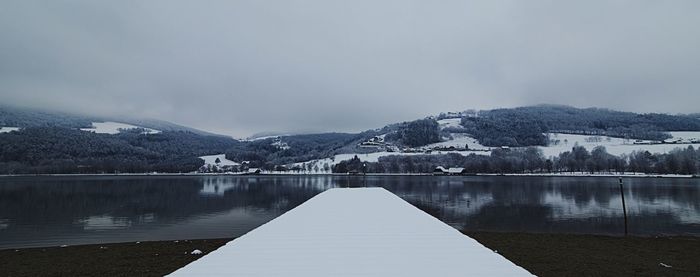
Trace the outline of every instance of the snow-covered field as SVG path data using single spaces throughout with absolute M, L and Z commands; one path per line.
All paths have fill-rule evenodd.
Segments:
M 211 155 L 198 157 L 203 160 L 204 160 L 205 164 L 206 165 L 231 166 L 235 166 L 240 164 L 227 159 L 226 160 L 225 154 L 220 154 L 216 155 Z M 217 157 L 221 161 L 217 165 L 216 161 Z
M 461 118 L 447 118 L 449 119 L 445 119 L 439 120 L 437 121 L 439 125 L 440 129 L 442 129 L 450 127 L 460 128 L 461 127 L 460 122 L 461 124 Z
M 678 138 L 687 141 L 693 139 L 700 139 L 700 132 L 684 131 L 681 131 L 677 132 L 669 132 L 673 137 L 674 138 Z
M 171 276 L 532 276 L 530 273 L 474 240 L 382 188 L 338 188 L 325 191 L 275 219 L 230 242 L 218 249 L 174 272 Z
M 349 160 L 356 156 L 363 162 L 378 162 L 379 158 L 382 157 L 396 155 L 403 156 L 426 155 L 439 155 L 453 153 L 459 154 L 465 156 L 472 154 L 483 155 L 490 155 L 490 151 L 433 151 L 429 154 L 421 152 L 417 153 L 393 152 L 379 152 L 364 154 L 339 154 L 334 156 L 334 158 L 330 158 L 307 161 L 293 164 L 292 166 L 304 166 L 310 164 L 312 168 L 311 173 L 324 173 L 324 168 L 326 165 L 330 168 L 344 160 Z M 318 166 L 318 170 L 314 169 Z
M 542 149 L 545 157 L 556 156 L 563 152 L 568 151 L 577 144 L 584 147 L 591 152 L 595 146 L 604 146 L 609 153 L 615 155 L 629 154 L 634 151 L 641 150 L 645 150 L 654 153 L 666 153 L 676 148 L 685 148 L 691 145 L 696 148 L 700 146 L 700 144 L 653 144 L 649 145 L 645 144 L 633 144 L 634 140 L 628 140 L 620 138 L 615 138 L 604 136 L 597 136 L 549 133 L 550 140 L 557 141 L 558 139 L 558 144 L 552 143 L 548 146 L 538 148 Z M 681 138 L 685 139 L 700 138 L 700 132 L 668 132 L 675 138 Z
M 431 144 L 422 147 L 420 148 L 427 149 L 432 149 L 436 147 L 448 147 L 453 146 L 456 148 L 464 148 L 467 144 L 469 149 L 473 150 L 478 149 L 489 149 L 489 147 L 484 146 L 480 144 L 477 140 L 471 137 L 466 134 L 458 133 L 451 133 L 452 138 L 449 140 L 437 143 Z
M 615 155 L 628 154 L 637 150 L 645 150 L 655 153 L 667 153 L 676 148 L 685 148 L 691 145 L 696 148 L 700 148 L 700 144 L 633 144 L 634 140 L 629 140 L 604 136 L 595 136 L 550 133 L 549 136 L 551 141 L 559 141 L 544 147 L 539 147 L 547 158 L 558 155 L 563 152 L 570 151 L 573 146 L 577 145 L 584 146 L 588 151 L 592 151 L 595 146 L 604 146 L 609 153 Z M 416 153 L 396 152 L 384 152 L 379 152 L 364 154 L 340 154 L 336 155 L 332 158 L 314 160 L 296 163 L 290 166 L 299 166 L 307 169 L 307 165 L 311 165 L 311 169 L 308 173 L 326 173 L 325 168 L 330 168 L 342 161 L 351 159 L 356 155 L 362 162 L 377 162 L 380 157 L 395 155 L 427 155 L 423 152 Z M 447 147 L 452 146 L 461 148 L 468 144 L 470 150 L 481 149 L 492 149 L 478 143 L 476 139 L 472 138 L 465 134 L 454 133 L 451 140 L 428 145 L 421 147 L 421 149 L 430 149 L 436 147 Z M 491 151 L 432 151 L 429 155 L 438 155 L 452 153 L 456 153 L 465 156 L 472 154 L 483 155 L 490 155 Z M 700 138 L 700 132 L 669 132 L 675 138 L 681 138 L 687 141 L 694 138 Z
M 281 138 L 286 136 L 290 136 L 293 134 L 280 134 L 276 135 L 272 135 L 256 137 L 251 137 L 241 138 L 238 140 L 245 141 L 255 141 L 268 139 L 275 138 Z
M 144 129 L 144 134 L 154 134 L 161 133 L 161 131 L 149 128 L 142 127 L 128 124 L 116 122 L 92 122 L 92 128 L 81 128 L 81 130 L 104 134 L 118 134 L 120 131 L 120 129 L 133 129 L 140 128 Z
M 0 127 L 0 133 L 5 133 L 13 131 L 17 131 L 21 128 L 15 127 Z

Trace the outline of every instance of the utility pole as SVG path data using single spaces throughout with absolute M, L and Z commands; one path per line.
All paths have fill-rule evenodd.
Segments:
M 628 234 L 628 223 L 627 218 L 626 205 L 625 201 L 623 185 L 623 180 L 621 176 L 619 179 L 619 186 L 622 203 L 624 220 L 624 233 L 626 237 Z

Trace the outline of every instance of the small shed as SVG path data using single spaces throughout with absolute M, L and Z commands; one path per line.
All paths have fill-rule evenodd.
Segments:
M 254 175 L 261 174 L 262 171 L 258 168 L 249 168 L 247 172 L 249 174 Z

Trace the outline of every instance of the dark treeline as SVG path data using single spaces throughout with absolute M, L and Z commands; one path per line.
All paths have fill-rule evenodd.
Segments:
M 402 123 L 397 126 L 397 130 L 387 135 L 385 140 L 411 147 L 421 146 L 437 142 L 440 142 L 440 136 L 439 125 L 436 120 L 429 118 Z
M 584 146 L 574 146 L 571 151 L 562 152 L 558 157 L 546 159 L 539 148 L 532 147 L 513 149 L 494 149 L 490 155 L 480 155 L 472 154 L 465 156 L 455 153 L 443 155 L 397 155 L 381 157 L 378 162 L 363 162 L 356 158 L 338 163 L 332 170 L 336 173 L 356 172 L 377 173 L 431 173 L 437 166 L 450 167 L 463 167 L 465 173 L 553 173 L 570 172 L 605 173 L 637 172 L 641 173 L 694 175 L 700 173 L 700 149 L 696 150 L 691 145 L 687 148 L 678 148 L 666 154 L 653 154 L 647 151 L 636 151 L 628 155 L 616 156 L 608 153 L 603 146 L 598 146 L 589 152 Z
M 523 146 L 546 145 L 547 140 L 543 133 L 550 132 L 558 132 L 609 136 L 636 139 L 663 140 L 670 137 L 665 131 L 700 131 L 700 119 L 694 116 L 658 114 L 640 114 L 595 108 L 580 109 L 566 106 L 540 105 L 541 106 L 524 107 L 509 109 L 497 109 L 479 112 L 479 117 L 466 117 L 462 119 L 462 126 L 485 146 Z
M 205 136 L 183 131 L 144 135 L 140 129 L 127 130 L 115 135 L 86 132 L 75 129 L 56 127 L 29 127 L 19 131 L 0 134 L 0 174 L 76 173 L 152 172 L 188 172 L 197 170 L 204 163 L 198 156 L 221 153 L 239 143 L 231 138 L 212 136 Z
M 5 106 L 0 104 L 0 126 L 29 127 L 56 127 L 79 128 L 88 128 L 92 126 L 92 123 L 96 118 L 51 111 L 45 111 Z

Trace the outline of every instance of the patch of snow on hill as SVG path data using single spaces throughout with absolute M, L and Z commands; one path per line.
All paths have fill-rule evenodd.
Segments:
M 604 146 L 609 153 L 615 155 L 629 154 L 634 151 L 648 151 L 652 153 L 667 153 L 676 148 L 685 148 L 691 145 L 696 148 L 700 147 L 700 143 L 686 144 L 634 144 L 634 140 L 623 139 L 604 136 L 598 136 L 580 135 L 551 133 L 549 136 L 552 143 L 548 146 L 538 148 L 542 149 L 545 157 L 557 156 L 561 153 L 567 151 L 571 151 L 571 148 L 577 144 L 584 147 L 590 152 L 597 146 Z M 675 138 L 691 139 L 692 138 L 700 138 L 700 132 L 668 132 Z
M 438 147 L 448 147 L 452 146 L 456 148 L 463 148 L 468 145 L 468 149 L 474 150 L 477 149 L 488 149 L 490 148 L 482 145 L 475 139 L 466 134 L 458 133 L 454 133 L 450 135 L 453 137 L 449 140 L 437 143 L 431 144 L 422 147 L 420 148 L 427 149 L 432 149 Z
M 198 157 L 203 160 L 204 160 L 205 164 L 206 165 L 210 165 L 215 166 L 213 165 L 224 166 L 235 166 L 240 165 L 240 164 L 230 160 L 226 159 L 225 154 L 220 154 L 216 155 L 211 155 Z M 216 161 L 217 157 L 220 161 L 217 165 Z
M 129 124 L 122 123 L 116 122 L 92 122 L 92 128 L 81 128 L 82 131 L 88 131 L 103 134 L 118 134 L 122 129 L 124 130 L 141 128 L 144 129 L 143 134 L 154 134 L 161 133 L 161 131 L 149 128 L 146 128 Z
M 0 127 L 0 133 L 6 133 L 14 131 L 17 131 L 21 128 L 15 127 Z
M 287 143 L 282 141 L 281 138 L 275 138 L 271 144 L 273 146 L 277 148 L 283 150 L 287 150 L 291 148 L 289 147 Z
M 449 119 L 445 119 L 439 120 L 437 121 L 439 125 L 440 129 L 449 128 L 447 127 L 461 128 L 460 122 L 461 124 L 461 118 L 447 118 Z

